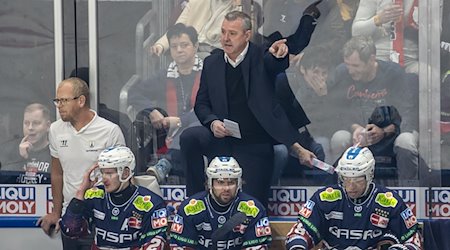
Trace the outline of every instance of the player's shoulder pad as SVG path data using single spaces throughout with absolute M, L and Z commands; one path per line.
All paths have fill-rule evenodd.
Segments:
M 132 203 L 135 208 L 140 211 L 147 212 L 148 212 L 154 207 L 154 203 L 152 200 L 152 195 L 149 193 L 145 194 L 140 194 L 136 196 Z
M 390 207 L 394 208 L 398 205 L 400 201 L 402 201 L 399 195 L 395 192 L 391 190 L 384 188 L 379 188 L 377 193 L 375 197 L 375 203 L 387 208 Z
M 86 191 L 84 195 L 84 199 L 103 199 L 105 195 L 105 191 L 103 186 L 96 186 L 86 190 Z
M 256 218 L 260 213 L 264 212 L 264 208 L 260 202 L 255 198 L 245 193 L 241 192 L 238 195 L 238 200 L 237 211 L 244 213 L 247 217 L 251 217 Z
M 334 202 L 342 199 L 343 198 L 343 194 L 341 190 L 335 186 L 331 186 L 319 190 L 317 191 L 320 200 L 326 202 Z

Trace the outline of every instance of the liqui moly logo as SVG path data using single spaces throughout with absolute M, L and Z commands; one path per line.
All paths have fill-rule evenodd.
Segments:
M 47 197 L 46 208 L 47 214 L 48 214 L 52 213 L 53 209 L 53 200 L 51 186 L 48 186 L 46 189 L 46 199 Z
M 186 194 L 186 190 L 184 186 L 163 186 L 161 187 L 162 195 L 163 199 L 165 200 L 167 205 L 173 206 L 176 210 L 181 203 L 181 202 L 187 198 Z
M 269 198 L 268 212 L 269 216 L 288 217 L 296 218 L 300 210 L 307 199 L 307 189 L 303 188 L 298 188 L 292 187 L 294 188 L 272 188 L 271 192 L 271 196 Z
M 415 189 L 397 189 L 393 188 L 394 191 L 396 191 L 406 204 L 411 210 L 414 214 L 418 214 L 416 213 L 417 201 L 417 194 Z
M 450 216 L 450 189 L 435 189 L 431 190 L 432 191 L 426 190 L 426 207 L 425 205 L 426 216 L 430 216 L 436 218 L 444 218 L 448 219 Z
M 14 215 L 21 214 L 28 215 L 36 213 L 36 194 L 35 187 L 0 187 L 0 215 Z

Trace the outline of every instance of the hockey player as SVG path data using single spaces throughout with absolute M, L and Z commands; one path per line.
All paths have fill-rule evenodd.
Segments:
M 369 148 L 349 147 L 341 158 L 336 169 L 340 184 L 317 190 L 313 195 L 303 206 L 299 212 L 299 217 L 297 222 L 288 233 L 286 241 L 286 250 L 311 249 L 322 240 L 327 249 L 387 249 L 391 250 L 400 249 L 406 249 L 415 250 L 422 249 L 421 245 L 420 236 L 417 230 L 417 220 L 414 214 L 406 205 L 398 194 L 386 188 L 373 183 L 375 161 Z
M 91 220 L 95 225 L 94 229 L 95 239 L 91 249 L 145 249 L 159 250 L 163 249 L 166 242 L 165 238 L 167 227 L 167 213 L 163 199 L 151 191 L 141 186 L 136 186 L 131 183 L 131 178 L 134 174 L 135 164 L 135 157 L 129 148 L 121 146 L 104 149 L 98 157 L 98 163 L 90 168 L 83 176 L 83 181 L 78 190 L 75 197 L 71 200 L 66 212 L 60 222 L 61 232 L 67 236 L 75 238 L 87 235 L 89 228 L 88 224 Z M 100 169 L 103 185 L 93 186 L 94 182 L 90 177 L 91 173 L 98 168 Z
M 172 250 L 190 249 L 246 249 L 250 250 L 267 249 L 268 245 L 271 241 L 271 231 L 266 211 L 259 201 L 241 191 L 242 183 L 241 179 L 242 171 L 235 159 L 231 157 L 215 157 L 206 170 L 206 174 L 208 179 L 208 190 L 195 194 L 181 203 L 175 216 L 171 228 L 171 234 L 170 245 Z

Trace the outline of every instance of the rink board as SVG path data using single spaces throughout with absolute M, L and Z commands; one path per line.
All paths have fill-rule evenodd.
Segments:
M 36 221 L 39 217 L 52 211 L 52 198 L 50 185 L 28 185 L 0 184 L 0 227 L 33 227 Z M 434 188 L 420 187 L 392 187 L 399 194 L 416 215 L 419 220 L 428 219 L 430 214 L 433 219 L 446 219 L 450 218 L 450 187 L 438 187 Z M 269 198 L 268 213 L 271 220 L 274 224 L 285 225 L 283 224 L 291 225 L 296 219 L 297 214 L 301 206 L 319 187 L 310 187 L 285 186 L 281 187 L 272 187 Z M 165 185 L 160 187 L 164 198 L 168 204 L 176 207 L 187 197 L 184 185 Z M 431 203 L 427 202 L 431 196 Z

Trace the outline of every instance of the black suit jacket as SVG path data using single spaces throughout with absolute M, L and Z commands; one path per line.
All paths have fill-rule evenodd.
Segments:
M 247 98 L 248 106 L 251 111 L 261 125 L 272 138 L 288 147 L 299 140 L 298 136 L 299 134 L 291 125 L 283 109 L 276 98 L 274 89 L 275 79 L 276 75 L 284 71 L 289 65 L 288 58 L 280 59 L 275 58 L 267 51 L 251 43 L 250 44 L 245 58 L 241 63 L 242 70 Z M 202 73 L 199 90 L 197 94 L 196 103 L 194 108 L 195 112 L 201 123 L 209 129 L 212 121 L 228 118 L 228 105 L 225 78 L 226 64 L 223 50 L 216 50 L 214 53 L 205 59 L 204 66 Z

